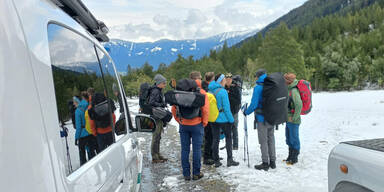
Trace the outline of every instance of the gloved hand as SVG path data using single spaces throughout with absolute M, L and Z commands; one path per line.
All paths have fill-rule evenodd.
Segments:
M 75 145 L 77 146 L 79 142 L 77 138 L 75 141 Z
M 247 114 L 245 113 L 247 109 L 248 104 L 246 102 L 241 108 L 241 110 L 244 116 L 247 116 Z

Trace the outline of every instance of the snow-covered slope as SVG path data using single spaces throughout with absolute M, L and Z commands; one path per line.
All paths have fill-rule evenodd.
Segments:
M 360 91 L 358 92 L 324 93 L 316 93 L 313 97 L 313 111 L 306 116 L 302 116 L 302 123 L 300 127 L 301 153 L 299 156 L 299 163 L 293 166 L 288 166 L 281 161 L 287 157 L 288 148 L 285 142 L 285 127 L 281 125 L 279 130 L 275 132 L 277 163 L 277 169 L 268 171 L 268 172 L 254 170 L 253 165 L 261 163 L 261 157 L 260 148 L 258 142 L 257 131 L 253 129 L 253 115 L 247 116 L 249 140 L 249 150 L 251 169 L 243 160 L 243 152 L 244 124 L 243 115 L 239 115 L 239 151 L 234 152 L 235 159 L 241 162 L 241 167 L 219 168 L 220 174 L 224 174 L 227 181 L 238 185 L 237 191 L 254 191 L 265 192 L 269 191 L 280 192 L 286 192 L 290 191 L 301 192 L 321 192 L 328 191 L 327 180 L 327 162 L 329 154 L 334 146 L 343 141 L 377 138 L 382 138 L 384 135 L 384 91 Z M 225 157 L 227 152 L 220 150 L 220 156 Z M 248 102 L 251 100 L 251 96 L 246 96 L 243 100 Z
M 313 111 L 309 114 L 302 117 L 302 123 L 300 127 L 301 153 L 299 156 L 299 163 L 292 166 L 286 165 L 282 160 L 287 158 L 288 148 L 285 142 L 285 127 L 281 126 L 275 133 L 277 164 L 277 168 L 268 172 L 255 170 L 253 165 L 261 163 L 261 158 L 260 147 L 258 141 L 257 130 L 253 130 L 253 114 L 247 116 L 247 120 L 249 140 L 249 148 L 250 168 L 247 167 L 247 162 L 243 162 L 244 154 L 244 119 L 243 115 L 239 114 L 239 151 L 233 151 L 234 159 L 240 162 L 239 167 L 226 167 L 226 150 L 221 150 L 219 155 L 223 158 L 223 166 L 216 169 L 212 168 L 214 172 L 219 172 L 219 175 L 227 182 L 236 187 L 235 191 L 280 192 L 323 192 L 328 191 L 327 172 L 328 157 L 333 147 L 340 142 L 345 141 L 364 139 L 380 138 L 384 137 L 384 91 L 360 91 L 356 92 L 324 93 L 315 93 L 313 96 Z M 178 188 L 178 185 L 183 185 L 185 181 L 178 179 L 180 175 L 170 176 L 164 179 L 164 185 L 169 185 L 168 188 Z M 204 180 L 212 179 L 215 175 L 209 172 L 205 172 Z M 250 102 L 252 94 L 243 97 L 243 102 Z M 224 146 L 225 141 L 221 140 L 219 145 Z
M 229 32 L 203 39 L 189 40 L 161 40 L 154 42 L 136 43 L 128 41 L 114 39 L 103 45 L 109 50 L 111 57 L 114 59 L 118 72 L 126 72 L 128 64 L 133 68 L 142 66 L 146 62 L 157 68 L 160 63 L 169 64 L 177 59 L 177 55 L 180 54 L 184 57 L 192 56 L 196 59 L 208 55 L 211 49 L 220 49 L 226 41 L 229 47 L 257 33 L 257 31 L 243 31 L 239 32 Z

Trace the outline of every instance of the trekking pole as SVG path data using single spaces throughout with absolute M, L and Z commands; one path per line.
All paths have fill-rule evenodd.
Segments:
M 247 154 L 248 163 L 248 167 L 250 167 L 249 158 L 248 142 L 248 138 L 247 125 L 247 119 L 245 115 L 244 118 L 244 162 L 246 159 L 245 155 L 246 156 Z M 242 110 L 245 111 L 246 111 L 247 107 L 248 104 L 246 102 L 245 105 L 244 105 Z
M 68 134 L 68 127 L 67 129 L 64 125 L 66 124 L 62 123 L 61 127 L 62 129 L 62 131 L 60 131 L 60 135 L 63 139 L 64 136 L 66 144 L 67 155 L 68 167 L 69 173 L 72 173 L 73 171 L 72 167 L 70 154 L 69 151 L 69 147 L 67 138 Z

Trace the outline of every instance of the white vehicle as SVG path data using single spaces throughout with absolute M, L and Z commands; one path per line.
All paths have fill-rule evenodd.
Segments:
M 0 170 L 0 191 L 13 192 L 22 192 L 27 191 L 42 192 L 135 191 L 140 190 L 142 155 L 133 131 L 148 131 L 141 128 L 141 124 L 146 123 L 155 127 L 154 120 L 147 116 L 136 116 L 136 128 L 133 127 L 124 91 L 112 60 L 100 42 L 108 41 L 106 26 L 92 15 L 80 0 L 0 0 Z M 88 90 L 107 96 L 106 112 L 112 120 L 104 129 L 96 119 L 97 137 L 92 136 L 95 131 L 86 129 L 91 123 L 84 124 L 79 121 L 77 110 L 70 113 L 72 104 L 68 105 L 68 101 L 72 101 L 73 96 L 81 94 Z M 93 142 L 100 146 L 92 150 L 89 146 Z M 85 96 L 82 100 L 91 103 L 92 99 Z M 93 138 L 92 142 L 84 138 Z M 101 142 L 105 149 L 100 148 Z
M 384 191 L 384 185 L 383 181 L 384 175 L 384 139 L 372 139 L 368 140 L 345 142 L 341 143 L 334 148 L 330 154 L 328 162 L 328 182 L 329 192 L 363 192 Z

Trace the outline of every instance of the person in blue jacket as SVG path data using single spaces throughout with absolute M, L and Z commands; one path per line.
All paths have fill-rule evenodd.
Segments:
M 267 76 L 266 69 L 259 69 L 255 74 L 256 81 L 256 85 L 254 88 L 251 103 L 244 113 L 245 116 L 255 112 L 255 130 L 257 127 L 258 134 L 258 138 L 260 146 L 262 157 L 262 163 L 259 165 L 255 165 L 255 169 L 259 170 L 263 170 L 267 171 L 270 168 L 275 169 L 276 167 L 275 160 L 276 162 L 275 145 L 274 130 L 274 126 L 264 121 L 264 117 L 262 113 L 263 106 L 262 105 L 262 101 L 263 85 L 264 81 Z
M 232 126 L 234 122 L 234 119 L 230 109 L 230 106 L 228 94 L 224 87 L 226 83 L 225 77 L 222 73 L 215 76 L 215 81 L 212 81 L 208 86 L 209 92 L 215 95 L 219 112 L 219 116 L 213 124 L 212 122 L 212 153 L 213 159 L 215 163 L 215 167 L 219 167 L 223 164 L 220 162 L 219 155 L 220 129 L 222 129 L 224 132 L 226 140 L 227 162 L 227 167 L 233 166 L 237 166 L 240 164 L 233 160 L 232 151 L 232 135 L 231 137 L 232 130 Z
M 85 97 L 88 97 L 86 93 L 82 94 L 82 100 L 75 96 L 73 98 L 74 105 L 76 106 L 75 115 L 76 132 L 75 135 L 75 145 L 78 145 L 79 150 L 79 154 L 80 164 L 81 165 L 85 164 L 87 162 L 86 155 L 86 147 L 88 150 L 88 161 L 96 155 L 95 150 L 96 152 L 96 144 L 94 141 L 93 135 L 89 134 L 87 130 L 85 128 L 86 123 L 85 118 L 85 111 L 87 110 L 88 106 L 87 98 Z

